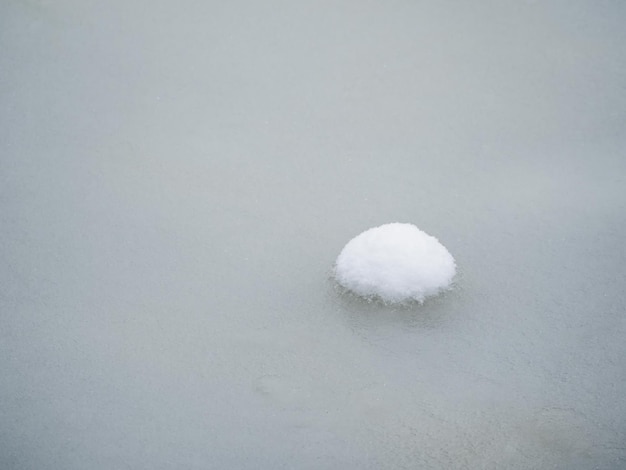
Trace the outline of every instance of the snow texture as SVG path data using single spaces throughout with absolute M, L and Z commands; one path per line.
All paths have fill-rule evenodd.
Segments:
M 339 284 L 360 296 L 368 298 L 378 298 L 387 303 L 397 303 L 414 300 L 421 302 L 427 297 L 435 295 L 449 287 L 456 273 L 455 260 L 444 246 L 434 237 L 407 223 L 390 223 L 367 230 L 348 242 L 337 258 L 335 269 L 335 278 Z

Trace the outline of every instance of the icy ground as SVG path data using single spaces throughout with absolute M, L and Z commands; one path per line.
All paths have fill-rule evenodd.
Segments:
M 509 469 L 616 470 L 626 468 L 626 86 L 626 1 L 392 1 L 4 0 L 0 2 L 0 468 L 10 470 L 209 469 Z M 440 239 L 457 261 L 456 288 L 417 305 L 393 308 L 337 293 L 330 269 L 345 243 L 361 231 L 392 221 L 408 221 Z

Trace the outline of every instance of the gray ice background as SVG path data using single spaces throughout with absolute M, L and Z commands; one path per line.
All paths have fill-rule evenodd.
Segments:
M 330 1 L 0 0 L 0 468 L 10 470 L 215 469 L 624 469 L 626 458 L 626 1 Z M 396 221 L 413 223 L 438 238 L 456 258 L 460 271 L 454 290 L 421 306 L 389 308 L 339 293 L 330 278 L 334 259 L 348 240 L 369 227 Z

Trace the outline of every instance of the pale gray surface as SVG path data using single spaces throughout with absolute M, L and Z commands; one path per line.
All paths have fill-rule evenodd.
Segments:
M 505 2 L 331 1 L 327 2 L 0 0 L 0 446 L 1 469 L 493 469 L 626 469 L 626 249 L 626 1 Z M 456 258 L 461 271 L 456 290 L 422 306 L 392 310 L 337 293 L 328 275 L 343 244 L 366 228 L 392 221 L 412 222 L 441 240 Z

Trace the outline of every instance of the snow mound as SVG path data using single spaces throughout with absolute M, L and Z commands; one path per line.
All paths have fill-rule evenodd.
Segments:
M 390 223 L 367 230 L 349 241 L 338 256 L 335 267 L 335 278 L 340 285 L 360 296 L 368 298 L 379 298 L 386 303 L 398 303 L 413 300 L 421 302 L 427 297 L 435 295 L 449 287 L 456 272 L 456 265 L 454 259 L 448 251 L 436 238 L 425 233 L 412 224 L 400 223 Z

